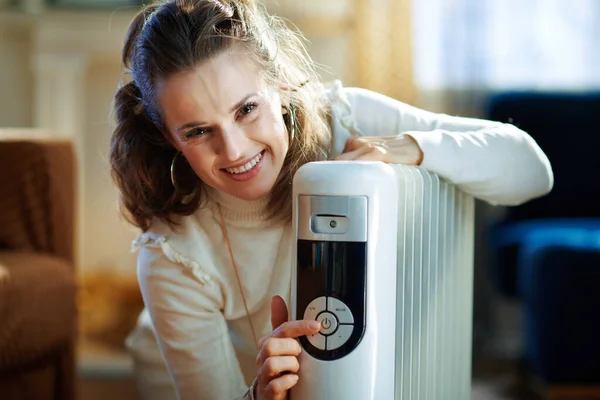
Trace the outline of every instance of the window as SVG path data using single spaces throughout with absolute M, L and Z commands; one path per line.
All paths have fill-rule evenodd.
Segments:
M 528 89 L 547 89 L 551 90 L 600 88 L 600 14 L 600 0 L 413 0 L 413 21 L 414 69 L 416 84 L 423 89 L 455 88 Z

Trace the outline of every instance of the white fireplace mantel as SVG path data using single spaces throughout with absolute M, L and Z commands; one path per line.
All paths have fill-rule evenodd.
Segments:
M 30 69 L 33 81 L 32 93 L 33 101 L 32 120 L 34 127 L 49 129 L 68 137 L 75 139 L 84 127 L 82 119 L 84 115 L 82 108 L 85 102 L 85 78 L 88 70 L 94 63 L 120 65 L 120 54 L 128 26 L 136 12 L 136 8 L 124 8 L 117 11 L 55 11 L 51 10 L 37 14 L 26 14 L 18 12 L 0 12 L 0 25 L 4 34 L 28 43 L 30 59 Z
M 51 12 L 35 18 L 31 28 L 31 60 L 34 79 L 34 123 L 36 127 L 52 129 L 75 139 L 84 128 L 85 83 L 87 69 L 95 62 L 119 64 L 120 60 L 120 53 L 127 27 L 133 16 L 132 12 Z

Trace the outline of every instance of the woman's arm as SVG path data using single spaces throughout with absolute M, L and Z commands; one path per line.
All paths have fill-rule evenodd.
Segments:
M 150 313 L 159 345 L 179 398 L 183 400 L 216 399 L 236 399 L 245 394 L 248 389 L 237 361 L 233 347 L 229 337 L 225 319 L 220 311 L 223 301 L 220 289 L 215 282 L 203 283 L 194 277 L 191 270 L 169 260 L 158 247 L 141 247 L 138 258 L 138 277 L 144 302 Z M 243 399 L 253 399 L 249 396 Z
M 356 88 L 344 88 L 343 93 L 352 107 L 352 116 L 358 130 L 362 136 L 382 136 L 404 134 L 413 137 L 423 153 L 423 158 L 420 165 L 448 180 L 475 197 L 495 205 L 517 205 L 549 193 L 553 185 L 553 175 L 549 160 L 534 140 L 526 133 L 513 125 L 479 119 L 457 117 L 425 111 L 372 91 Z M 344 148 L 337 138 L 336 145 L 338 151 Z

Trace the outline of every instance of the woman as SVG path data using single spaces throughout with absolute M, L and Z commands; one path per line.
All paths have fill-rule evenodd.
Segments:
M 138 280 L 146 307 L 127 342 L 134 359 L 138 386 L 143 399 L 227 399 L 238 398 L 283 399 L 298 379 L 299 336 L 318 332 L 319 326 L 313 321 L 288 321 L 284 298 L 289 302 L 291 232 L 291 181 L 296 170 L 306 162 L 327 159 L 371 160 L 421 166 L 442 176 L 470 194 L 491 204 L 515 205 L 548 193 L 554 183 L 549 161 L 531 137 L 512 125 L 429 113 L 367 90 L 343 88 L 338 81 L 329 90 L 320 84 L 300 37 L 288 30 L 280 20 L 265 13 L 251 0 L 179 0 L 146 7 L 132 22 L 123 51 L 123 61 L 133 80 L 119 89 L 115 96 L 116 127 L 113 134 L 110 155 L 113 176 L 119 189 L 124 213 L 142 232 L 134 244 L 139 249 Z

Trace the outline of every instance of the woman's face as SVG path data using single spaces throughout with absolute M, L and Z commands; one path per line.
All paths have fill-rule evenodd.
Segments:
M 258 68 L 242 52 L 226 51 L 202 63 L 193 70 L 179 73 L 164 81 L 160 88 L 159 103 L 162 110 L 165 126 L 176 148 L 181 151 L 197 175 L 204 183 L 241 199 L 252 200 L 263 197 L 269 193 L 279 174 L 290 143 L 282 115 L 282 101 L 278 92 L 267 87 L 261 79 Z

